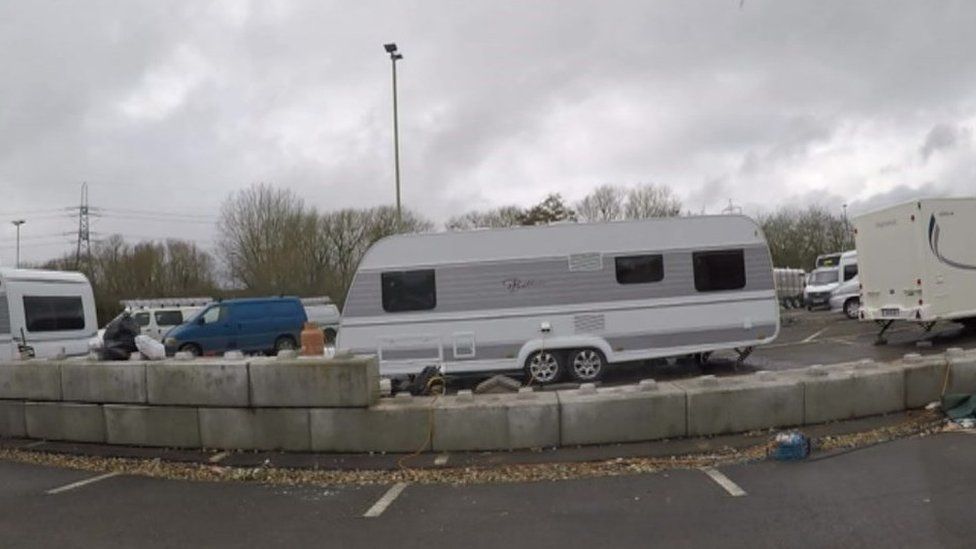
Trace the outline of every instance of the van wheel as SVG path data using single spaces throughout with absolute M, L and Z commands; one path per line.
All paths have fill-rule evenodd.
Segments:
M 295 341 L 291 336 L 281 336 L 276 339 L 274 346 L 275 353 L 285 350 L 294 350 L 298 347 Z
M 547 384 L 552 383 L 558 380 L 562 377 L 563 369 L 562 359 L 554 352 L 544 350 L 533 353 L 527 358 L 525 366 L 526 373 L 531 383 Z
M 194 356 L 194 357 L 198 357 L 202 355 L 202 350 L 198 345 L 191 343 L 187 343 L 180 346 L 178 350 L 181 352 L 187 352 Z
M 846 315 L 849 319 L 857 319 L 860 307 L 859 298 L 849 298 L 844 304 L 844 311 Z
M 595 349 L 579 349 L 570 353 L 568 364 L 568 369 L 569 373 L 574 380 L 585 382 L 590 382 L 598 380 L 602 377 L 606 367 L 606 360 L 602 353 Z

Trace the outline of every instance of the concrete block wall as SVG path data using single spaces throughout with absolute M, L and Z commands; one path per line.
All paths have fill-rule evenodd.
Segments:
M 585 385 L 578 390 L 491 395 L 472 395 L 468 392 L 438 398 L 401 396 L 378 400 L 378 368 L 374 357 L 324 361 L 263 359 L 249 362 L 232 360 L 98 363 L 42 361 L 0 365 L 0 436 L 168 447 L 350 452 L 476 451 L 641 441 L 688 436 L 701 436 L 816 423 L 874 415 L 921 407 L 948 392 L 976 392 L 976 351 L 953 349 L 942 355 L 909 355 L 888 364 L 864 361 L 728 378 L 701 378 L 661 384 L 650 380 L 629 387 L 599 388 Z
M 560 440 L 563 445 L 579 445 L 650 440 L 687 436 L 686 392 L 674 383 L 658 383 L 648 379 L 635 387 L 603 388 L 584 387 L 578 390 L 558 391 L 560 414 Z

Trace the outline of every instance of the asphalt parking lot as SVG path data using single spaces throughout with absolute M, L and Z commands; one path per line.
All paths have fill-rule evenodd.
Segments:
M 789 310 L 781 312 L 781 331 L 773 343 L 756 348 L 743 364 L 736 366 L 733 351 L 721 351 L 712 356 L 707 364 L 700 366 L 690 360 L 650 361 L 613 365 L 602 382 L 607 385 L 631 384 L 647 377 L 663 381 L 709 374 L 722 376 L 749 373 L 761 370 L 786 370 L 806 367 L 816 364 L 830 364 L 860 360 L 866 358 L 882 361 L 897 359 L 908 353 L 930 354 L 943 352 L 950 347 L 976 347 L 976 331 L 964 329 L 962 325 L 950 322 L 939 322 L 928 334 L 915 324 L 894 325 L 886 334 L 887 345 L 875 345 L 879 328 L 876 324 L 848 319 L 843 314 L 824 311 Z
M 276 486 L 262 484 L 193 482 L 120 475 L 107 477 L 96 473 L 0 461 L 0 525 L 4 547 L 228 547 L 251 546 L 414 547 L 646 547 L 650 546 L 797 547 L 803 546 L 886 547 L 972 547 L 971 495 L 976 488 L 976 470 L 970 464 L 976 448 L 976 436 L 965 431 L 899 440 L 848 452 L 818 455 L 804 462 L 786 463 L 768 461 L 724 466 L 712 470 L 678 469 L 646 474 L 546 482 L 460 485 Z

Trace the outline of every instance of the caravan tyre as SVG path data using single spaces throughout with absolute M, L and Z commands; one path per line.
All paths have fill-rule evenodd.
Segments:
M 601 352 L 595 349 L 579 349 L 570 353 L 568 364 L 568 370 L 573 379 L 582 382 L 590 382 L 598 380 L 602 377 L 606 367 L 606 362 L 605 358 Z
M 563 370 L 563 366 L 561 358 L 556 352 L 552 351 L 542 350 L 531 354 L 527 359 L 525 366 L 526 373 L 530 383 L 548 384 L 558 381 L 562 376 Z

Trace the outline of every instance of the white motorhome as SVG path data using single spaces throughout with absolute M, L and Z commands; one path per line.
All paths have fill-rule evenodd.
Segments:
M 83 355 L 89 352 L 88 341 L 97 333 L 97 320 L 92 288 L 87 278 L 82 273 L 25 269 L 0 268 L 0 360 L 15 360 L 32 354 L 38 358 Z
M 810 273 L 809 279 L 804 291 L 804 300 L 808 310 L 820 307 L 829 307 L 829 300 L 834 290 L 842 284 L 858 275 L 858 256 L 856 250 L 839 253 L 820 255 L 816 261 L 816 269 Z
M 745 216 L 703 216 L 607 223 L 575 224 L 393 236 L 377 241 L 361 260 L 345 301 L 338 341 L 338 349 L 379 355 L 382 375 L 410 374 L 434 364 L 447 374 L 522 369 L 537 383 L 555 382 L 565 373 L 582 382 L 600 378 L 609 363 L 682 355 L 706 356 L 715 350 L 737 348 L 742 358 L 755 346 L 772 341 L 779 332 L 779 312 L 769 249 L 758 224 Z
M 862 302 L 860 315 L 863 320 L 880 322 L 883 326 L 878 342 L 883 342 L 884 331 L 896 320 L 918 322 L 928 331 L 937 320 L 957 320 L 970 324 L 976 323 L 976 246 L 973 241 L 976 230 L 976 198 L 918 200 L 862 215 L 854 219 L 855 237 L 861 265 Z

